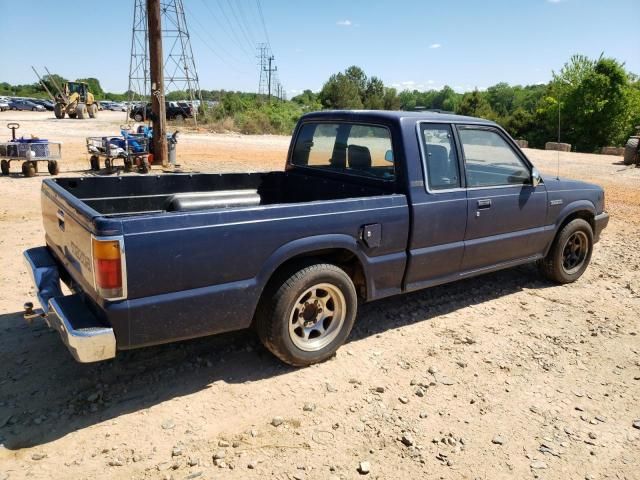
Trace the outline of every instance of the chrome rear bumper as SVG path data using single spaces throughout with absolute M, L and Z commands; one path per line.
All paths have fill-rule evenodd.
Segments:
M 60 277 L 57 264 L 46 247 L 38 247 L 24 251 L 24 258 L 36 289 L 37 297 L 43 311 L 42 315 L 49 327 L 58 331 L 64 343 L 77 361 L 83 363 L 95 362 L 114 358 L 116 353 L 116 341 L 113 329 L 100 321 L 84 302 L 82 294 L 76 294 L 64 296 L 60 287 Z

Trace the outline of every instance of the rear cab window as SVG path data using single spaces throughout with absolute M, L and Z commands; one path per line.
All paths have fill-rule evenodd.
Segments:
M 385 180 L 395 180 L 395 157 L 393 149 L 390 130 L 386 126 L 341 122 L 306 122 L 299 129 L 290 162 L 293 166 L 300 167 L 318 169 Z

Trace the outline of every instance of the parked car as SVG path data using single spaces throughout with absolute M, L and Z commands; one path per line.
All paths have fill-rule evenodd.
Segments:
M 45 107 L 32 102 L 32 101 L 21 99 L 12 99 L 9 103 L 9 108 L 12 110 L 24 110 L 41 111 L 45 111 Z
M 166 118 L 169 120 L 174 120 L 181 121 L 187 118 L 193 118 L 193 108 L 187 104 L 183 106 L 176 102 L 165 102 L 166 114 Z M 140 122 L 151 117 L 152 112 L 150 103 L 145 105 L 147 106 L 137 105 L 130 110 L 129 117 L 133 119 L 137 122 Z
M 30 101 L 35 104 L 43 106 L 46 110 L 50 111 L 54 111 L 55 104 L 49 100 L 43 99 L 31 99 Z
M 3 99 L 0 99 L 0 111 L 5 111 L 10 109 L 10 107 L 9 102 Z
M 542 176 L 505 130 L 495 123 L 477 118 L 434 113 L 328 111 L 303 115 L 294 131 L 285 171 L 258 173 L 198 174 L 44 179 L 41 196 L 46 245 L 24 252 L 48 324 L 59 332 L 76 360 L 87 363 L 112 358 L 119 351 L 246 328 L 253 325 L 265 346 L 284 362 L 300 367 L 327 359 L 345 342 L 355 321 L 358 304 L 536 261 L 545 277 L 562 285 L 578 280 L 589 264 L 594 246 L 608 222 L 603 188 L 588 183 Z M 66 282 L 73 294 L 63 295 L 59 280 Z M 27 318 L 41 314 L 28 308 Z

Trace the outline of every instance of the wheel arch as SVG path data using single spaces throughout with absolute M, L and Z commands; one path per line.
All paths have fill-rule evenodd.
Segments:
M 557 220 L 555 230 L 552 241 L 550 242 L 545 251 L 545 256 L 547 255 L 558 235 L 567 224 L 578 218 L 582 219 L 588 222 L 595 233 L 595 221 L 596 211 L 595 207 L 591 202 L 584 200 L 581 201 L 574 202 L 566 206 L 560 213 Z
M 360 250 L 356 241 L 353 237 L 345 235 L 328 235 L 322 236 L 305 237 L 286 244 L 275 251 L 265 263 L 258 277 L 259 297 L 261 299 L 270 283 L 277 279 L 282 274 L 311 260 L 333 264 L 343 269 L 353 281 L 359 296 L 366 299 L 374 287 L 371 283 L 371 277 L 368 273 L 368 259 Z

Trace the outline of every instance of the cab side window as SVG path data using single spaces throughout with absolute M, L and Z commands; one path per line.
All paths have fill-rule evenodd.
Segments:
M 424 162 L 429 190 L 433 191 L 453 189 L 461 187 L 458 159 L 450 126 L 441 124 L 421 124 L 421 139 L 424 155 Z
M 522 185 L 529 182 L 530 178 L 529 168 L 520 158 L 500 134 L 492 130 L 462 127 L 458 132 L 465 159 L 466 183 L 468 188 L 497 186 Z

